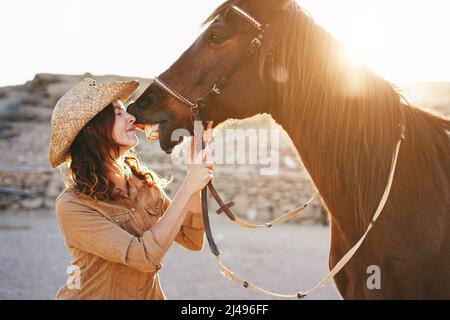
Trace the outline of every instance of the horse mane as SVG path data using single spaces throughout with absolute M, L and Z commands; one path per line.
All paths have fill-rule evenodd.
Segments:
M 266 32 L 264 42 L 257 56 L 260 76 L 264 79 L 269 79 L 267 86 L 270 98 L 268 112 L 279 119 L 284 119 L 284 125 L 290 127 L 292 141 L 301 141 L 297 146 L 299 153 L 308 153 L 308 163 L 304 163 L 312 177 L 320 177 L 322 187 L 321 192 L 327 195 L 326 203 L 353 203 L 354 218 L 364 231 L 384 191 L 391 164 L 393 151 L 400 134 L 399 123 L 406 127 L 406 138 L 400 150 L 399 161 L 409 161 L 414 169 L 410 172 L 418 188 L 431 188 L 422 184 L 424 171 L 431 175 L 443 196 L 448 198 L 448 187 L 450 179 L 450 140 L 446 131 L 450 130 L 450 120 L 439 114 L 425 111 L 409 104 L 395 86 L 377 75 L 366 66 L 361 64 L 356 65 L 349 63 L 341 44 L 329 33 L 315 22 L 308 13 L 293 2 L 270 23 L 270 29 Z M 208 23 L 238 1 L 229 0 L 216 9 L 203 24 Z M 349 199 L 338 199 L 344 192 Z M 338 185 L 340 190 L 331 189 Z
M 314 22 L 311 16 L 294 2 L 273 21 L 259 56 L 260 75 L 274 79 L 268 89 L 273 91 L 273 101 L 269 110 L 273 114 L 284 114 L 291 132 L 297 132 L 302 134 L 291 139 L 304 142 L 299 144 L 310 152 L 308 167 L 310 174 L 323 180 L 322 186 L 330 186 L 327 192 L 329 202 L 340 203 L 343 189 L 352 198 L 347 200 L 354 203 L 354 214 L 369 213 L 360 223 L 365 227 L 380 199 L 389 173 L 394 148 L 400 134 L 399 123 L 406 127 L 406 142 L 402 145 L 411 150 L 414 159 L 410 160 L 417 170 L 411 172 L 420 187 L 423 171 L 436 172 L 436 166 L 445 172 L 445 176 L 434 175 L 436 186 L 449 185 L 450 143 L 446 130 L 450 130 L 450 121 L 439 114 L 424 111 L 412 106 L 404 100 L 394 85 L 378 76 L 364 65 L 351 65 L 342 46 L 331 34 Z M 339 186 L 341 191 L 333 190 L 331 186 Z M 324 177 L 323 172 L 333 173 Z M 317 145 L 313 149 L 308 142 Z M 405 150 L 401 150 L 400 155 L 405 154 Z

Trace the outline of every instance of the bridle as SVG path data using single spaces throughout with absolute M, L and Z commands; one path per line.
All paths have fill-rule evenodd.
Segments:
M 385 190 L 378 206 L 370 223 L 366 231 L 360 239 L 338 262 L 334 267 L 317 285 L 306 291 L 302 291 L 292 294 L 281 294 L 269 291 L 256 286 L 243 279 L 224 266 L 220 259 L 220 254 L 211 231 L 208 212 L 207 193 L 208 188 L 219 206 L 217 214 L 224 212 L 230 220 L 239 225 L 247 228 L 270 227 L 275 224 L 283 222 L 295 216 L 301 211 L 305 209 L 313 200 L 319 196 L 317 190 L 307 203 L 285 214 L 270 222 L 260 225 L 254 225 L 237 218 L 231 209 L 235 202 L 224 203 L 211 180 L 201 193 L 202 203 L 202 212 L 204 227 L 208 243 L 212 253 L 216 256 L 217 260 L 221 267 L 221 272 L 225 277 L 238 283 L 245 287 L 261 293 L 283 298 L 302 298 L 314 290 L 323 286 L 333 278 L 346 264 L 353 256 L 362 244 L 368 233 L 374 225 L 386 203 L 391 188 L 401 143 L 405 138 L 405 130 L 403 110 L 402 111 L 403 123 L 399 124 L 400 130 L 400 135 L 397 142 L 392 160 L 390 172 Z M 241 60 L 233 67 L 231 72 L 227 76 L 223 76 L 217 81 L 211 85 L 209 90 L 193 102 L 173 88 L 157 77 L 152 80 L 155 84 L 174 98 L 191 108 L 192 122 L 199 121 L 204 125 L 209 117 L 206 108 L 210 99 L 221 94 L 223 90 L 228 84 L 231 76 L 250 57 L 254 55 L 261 46 L 264 40 L 264 35 L 270 25 L 261 23 L 247 12 L 233 4 L 229 9 L 253 26 L 256 31 L 256 36 L 250 41 L 249 48 L 249 53 L 246 59 Z M 205 146 L 200 130 L 196 130 L 194 125 L 194 133 L 196 141 L 202 141 L 202 150 Z
M 208 118 L 206 107 L 210 99 L 221 94 L 223 89 L 229 84 L 229 78 L 251 57 L 256 53 L 263 43 L 265 31 L 269 28 L 269 24 L 264 25 L 245 11 L 237 6 L 235 5 L 230 6 L 231 12 L 235 13 L 253 26 L 256 31 L 255 35 L 249 44 L 248 51 L 248 55 L 243 59 L 236 63 L 228 74 L 220 77 L 217 81 L 213 83 L 207 91 L 193 102 L 156 76 L 153 80 L 154 83 L 173 97 L 187 106 L 191 109 L 191 114 L 194 115 L 198 114 L 203 121 Z

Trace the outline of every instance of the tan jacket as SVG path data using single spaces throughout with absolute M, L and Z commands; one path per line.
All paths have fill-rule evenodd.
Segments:
M 56 299 L 166 299 L 160 285 L 158 271 L 162 266 L 161 261 L 165 253 L 150 229 L 164 213 L 171 201 L 160 188 L 150 188 L 146 183 L 133 175 L 129 181 L 129 197 L 124 195 L 123 199 L 112 201 L 96 201 L 85 195 L 75 193 L 68 188 L 56 199 L 55 206 L 57 219 L 67 247 L 72 257 L 70 269 L 72 272 L 66 284 L 57 291 Z M 201 213 L 188 212 L 175 241 L 187 249 L 196 251 L 202 249 L 204 240 L 204 231 Z

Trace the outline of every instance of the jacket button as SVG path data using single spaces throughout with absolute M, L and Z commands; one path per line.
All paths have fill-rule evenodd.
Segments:
M 137 290 L 142 291 L 143 289 L 143 287 L 141 287 Z
M 135 211 L 135 208 L 131 208 L 131 211 Z
M 117 219 L 114 221 L 118 223 L 119 221 L 119 219 Z

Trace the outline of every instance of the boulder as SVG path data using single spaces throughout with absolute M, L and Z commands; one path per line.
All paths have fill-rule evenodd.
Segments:
M 36 209 L 37 209 L 43 206 L 44 202 L 42 198 L 31 198 L 29 199 L 25 199 L 20 201 L 20 205 L 25 209 L 31 210 Z

